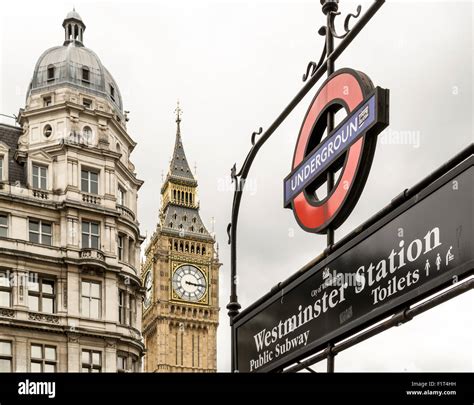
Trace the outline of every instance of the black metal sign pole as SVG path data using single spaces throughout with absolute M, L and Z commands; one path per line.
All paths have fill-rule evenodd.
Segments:
M 321 0 L 322 8 L 323 13 L 327 16 L 326 33 L 326 50 L 328 55 L 332 54 L 334 47 L 334 38 L 332 34 L 331 24 L 332 14 L 338 12 L 338 0 Z M 334 356 L 332 353 L 332 346 L 330 343 L 327 348 L 327 372 L 330 373 L 334 372 Z M 326 134 L 329 135 L 334 128 L 334 114 L 330 109 L 327 113 L 327 127 Z M 334 186 L 334 174 L 332 170 L 328 170 L 327 175 L 327 195 L 329 195 Z M 335 71 L 335 62 L 329 55 L 326 62 L 327 66 L 327 75 L 328 77 Z M 327 231 L 327 244 L 328 250 L 334 243 L 334 229 L 330 226 Z
M 258 132 L 251 133 L 252 146 L 239 172 L 238 173 L 235 165 L 231 168 L 231 177 L 235 185 L 232 209 L 231 220 L 227 228 L 229 238 L 228 242 L 231 246 L 231 256 L 230 265 L 231 269 L 230 280 L 230 300 L 227 307 L 232 329 L 231 336 L 231 372 L 237 371 L 237 366 L 236 356 L 234 320 L 239 313 L 241 306 L 238 301 L 237 290 L 238 279 L 237 274 L 237 222 L 244 185 L 254 159 L 261 147 L 327 71 L 334 68 L 334 63 L 341 54 L 381 7 L 386 0 L 375 0 L 366 12 L 359 18 L 360 12 L 360 5 L 357 9 L 357 13 L 347 15 L 344 22 L 345 33 L 341 35 L 335 34 L 334 23 L 335 16 L 340 14 L 335 11 L 331 13 L 331 9 L 337 6 L 338 0 L 320 0 L 324 10 L 327 6 L 327 25 L 318 31 L 322 35 L 326 35 L 326 45 L 323 50 L 319 63 L 309 62 L 306 73 L 302 80 L 306 82 L 303 87 L 264 133 L 261 127 Z M 349 21 L 351 17 L 359 19 L 351 30 L 349 28 Z M 334 37 L 341 39 L 337 47 L 332 51 Z M 330 42 L 331 50 L 327 50 L 328 42 L 328 32 L 331 38 Z M 328 243 L 333 236 L 330 230 L 331 237 L 328 233 Z M 255 138 L 260 135 L 259 140 Z

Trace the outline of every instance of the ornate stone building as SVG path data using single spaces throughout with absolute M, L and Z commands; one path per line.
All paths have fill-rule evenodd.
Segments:
M 64 21 L 64 44 L 45 51 L 38 59 L 28 91 L 25 108 L 20 110 L 17 127 L 0 125 L 0 371 L 75 371 L 92 372 L 139 371 L 144 348 L 141 337 L 142 300 L 143 294 L 139 271 L 141 238 L 137 220 L 137 193 L 143 182 L 137 179 L 130 155 L 136 144 L 127 132 L 127 119 L 118 85 L 94 52 L 84 46 L 84 33 L 86 26 L 77 12 L 71 11 Z
M 145 293 L 143 320 L 143 333 L 146 348 L 145 361 L 145 371 L 154 372 L 216 372 L 216 335 L 219 309 L 218 304 L 219 269 L 220 265 L 214 239 L 203 224 L 199 214 L 199 203 L 197 197 L 197 183 L 189 167 L 183 147 L 180 128 L 180 111 L 178 106 L 177 113 L 177 130 L 174 150 L 166 180 L 161 188 L 162 202 L 157 228 L 146 249 L 146 259 L 142 267 L 142 276 Z

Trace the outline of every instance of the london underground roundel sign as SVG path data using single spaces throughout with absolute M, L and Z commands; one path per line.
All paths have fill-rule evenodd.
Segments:
M 334 229 L 341 225 L 351 212 L 358 200 L 368 177 L 375 150 L 377 136 L 389 123 L 389 91 L 373 85 L 366 74 L 350 69 L 340 69 L 332 74 L 323 84 L 312 101 L 300 130 L 294 154 L 291 173 L 284 179 L 284 207 L 292 209 L 298 224 L 306 231 L 316 233 L 325 233 L 329 227 Z M 339 177 L 333 188 L 324 199 L 318 199 L 316 191 L 326 181 L 328 170 L 337 171 L 341 169 Z M 327 112 L 335 113 L 343 108 L 348 115 L 322 140 L 327 124 Z

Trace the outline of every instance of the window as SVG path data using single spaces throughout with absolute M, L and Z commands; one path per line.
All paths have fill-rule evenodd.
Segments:
M 127 356 L 122 354 L 119 354 L 117 357 L 117 372 L 122 373 L 127 371 Z
M 133 266 L 135 265 L 135 245 L 134 240 L 130 239 L 129 240 L 129 246 L 128 259 L 128 263 Z
M 46 190 L 47 188 L 47 174 L 48 170 L 47 167 L 43 166 L 35 165 L 35 163 L 32 167 L 32 172 L 33 188 L 41 189 Z
M 52 224 L 48 222 L 45 222 L 41 220 L 37 220 L 29 219 L 29 241 L 35 243 L 47 245 L 52 245 Z
M 92 373 L 97 372 L 95 373 L 101 372 L 102 367 L 101 366 L 101 351 L 86 350 L 82 349 L 82 372 Z
M 44 278 L 35 273 L 30 273 L 28 285 L 28 306 L 31 311 L 47 313 L 55 313 L 55 284 L 54 280 Z
M 126 300 L 127 296 L 125 291 L 120 289 L 119 290 L 119 323 L 122 324 L 126 324 L 127 303 Z
M 113 86 L 111 85 L 109 85 L 110 92 L 110 96 L 113 101 L 115 101 L 115 90 Z
M 85 98 L 84 98 L 82 103 L 84 107 L 88 109 L 92 109 L 92 100 Z
M 81 190 L 84 192 L 92 194 L 98 194 L 98 182 L 99 176 L 97 172 L 88 170 L 81 170 Z
M 129 325 L 133 327 L 135 326 L 136 316 L 136 302 L 135 297 L 134 297 L 131 295 L 129 295 Z
M 12 372 L 12 342 L 8 341 L 0 341 L 0 372 Z
M 82 81 L 87 82 L 91 81 L 90 80 L 90 72 L 88 67 L 84 66 L 82 68 Z
M 7 237 L 8 235 L 8 216 L 5 214 L 0 214 L 0 237 Z
M 123 235 L 119 235 L 118 238 L 118 260 L 121 261 L 122 261 L 124 257 L 123 258 L 124 241 L 124 237 Z
M 85 126 L 83 129 L 83 136 L 85 141 L 89 143 L 92 139 L 92 130 L 89 126 Z
M 88 281 L 82 281 L 82 290 L 81 294 L 82 298 L 81 302 L 82 304 L 82 315 L 90 318 L 99 319 L 101 315 L 101 286 L 100 282 Z
M 43 135 L 47 138 L 49 138 L 51 136 L 52 132 L 52 128 L 50 124 L 49 124 L 45 125 L 45 126 L 43 130 Z
M 56 352 L 56 347 L 52 346 L 48 346 L 39 344 L 31 344 L 30 365 L 30 372 L 56 372 L 57 357 Z
M 124 325 L 135 326 L 136 322 L 136 301 L 135 297 L 130 294 L 127 294 L 126 290 L 119 289 L 119 323 Z
M 0 155 L 0 181 L 3 181 L 3 175 L 4 171 L 3 168 L 4 160 L 4 156 L 2 155 Z
M 139 364 L 137 358 L 133 357 L 132 358 L 132 367 L 131 371 L 134 372 L 138 372 L 139 370 Z
M 126 196 L 126 192 L 122 187 L 118 187 L 118 194 L 117 203 L 120 205 L 125 206 L 126 204 L 126 199 L 125 201 Z
M 52 97 L 50 96 L 45 96 L 43 99 L 43 106 L 46 107 L 51 106 L 52 104 Z
M 99 228 L 99 224 L 94 222 L 82 221 L 82 248 L 99 249 L 100 233 Z
M 48 66 L 47 71 L 47 81 L 53 81 L 55 78 L 55 70 L 54 66 Z
M 11 305 L 11 301 L 12 291 L 10 279 L 10 273 L 6 271 L 1 271 L 0 274 L 0 307 L 10 307 Z

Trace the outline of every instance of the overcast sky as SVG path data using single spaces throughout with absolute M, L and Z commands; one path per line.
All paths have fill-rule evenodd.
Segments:
M 145 181 L 139 196 L 139 217 L 143 234 L 154 232 L 158 216 L 161 173 L 166 173 L 175 138 L 174 108 L 178 97 L 184 110 L 182 125 L 183 142 L 191 167 L 196 161 L 202 217 L 210 230 L 213 216 L 222 263 L 220 291 L 221 319 L 218 337 L 218 369 L 226 372 L 230 366 L 230 341 L 226 306 L 229 299 L 229 248 L 227 244 L 226 227 L 230 218 L 232 191 L 228 181 L 230 169 L 235 161 L 240 166 L 250 147 L 250 134 L 260 126 L 267 128 L 302 86 L 301 78 L 308 62 L 319 58 L 323 40 L 316 33 L 323 21 L 319 0 L 303 1 L 237 0 L 229 2 L 204 0 L 139 2 L 135 1 L 71 1 L 66 2 L 52 1 L 11 1 L 3 4 L 0 13 L 0 113 L 11 114 L 24 106 L 26 92 L 36 61 L 44 50 L 63 43 L 62 21 L 74 4 L 87 26 L 84 38 L 85 45 L 95 51 L 116 80 L 122 93 L 125 109 L 130 111 L 129 133 L 138 144 L 132 156 L 139 177 Z M 416 183 L 473 141 L 472 2 L 388 1 L 336 63 L 336 68 L 351 67 L 366 72 L 377 85 L 390 89 L 390 127 L 381 135 L 368 181 L 357 207 L 336 234 L 336 241 L 385 206 L 404 189 Z M 297 226 L 291 211 L 282 208 L 282 181 L 289 172 L 296 138 L 307 107 L 316 90 L 316 86 L 261 150 L 251 170 L 240 213 L 238 262 L 240 279 L 239 300 L 244 308 L 320 253 L 325 247 L 326 237 L 306 233 Z M 473 311 L 474 295 L 471 291 L 420 316 L 407 324 L 383 333 L 337 356 L 336 371 L 471 371 L 473 367 Z M 386 144 L 388 131 L 412 131 L 413 143 L 400 145 Z M 358 3 L 342 0 L 341 12 L 354 11 Z M 361 1 L 364 12 L 372 1 Z M 314 368 L 324 369 L 324 362 Z

